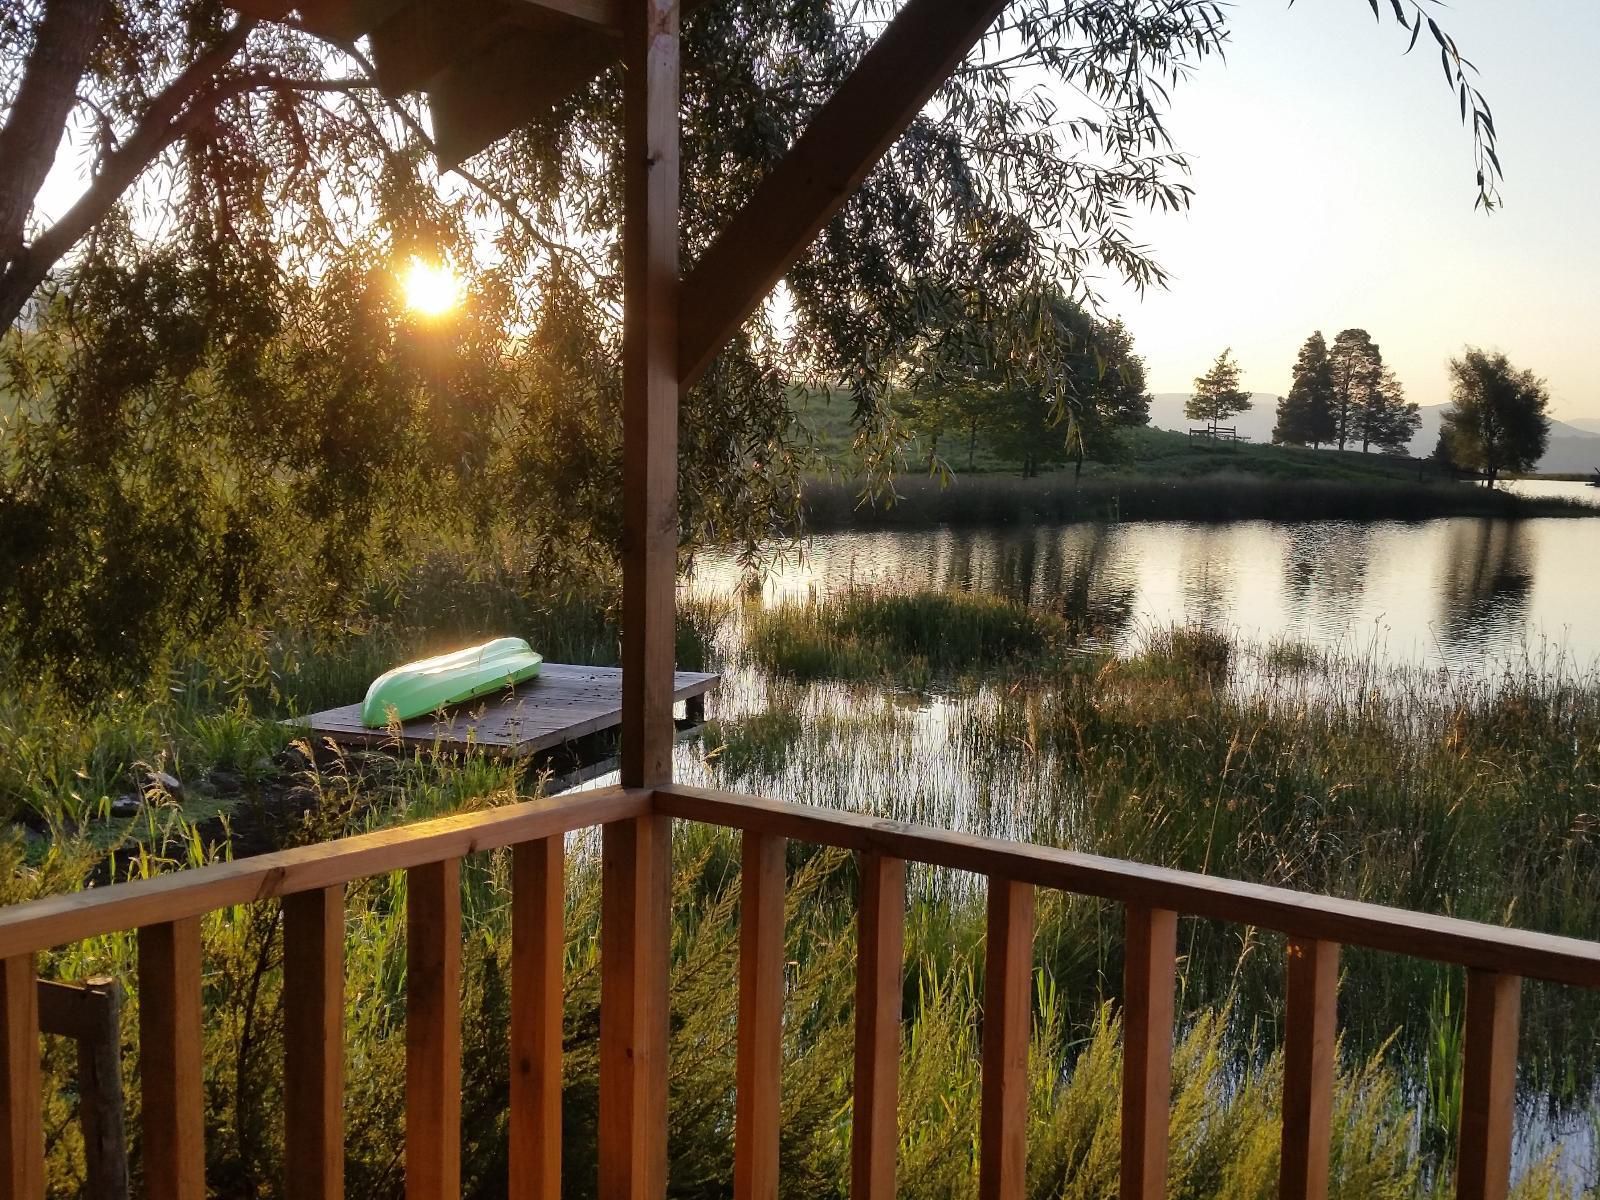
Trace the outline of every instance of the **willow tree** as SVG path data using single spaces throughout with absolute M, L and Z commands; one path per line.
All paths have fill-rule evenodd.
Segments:
M 426 511 L 432 524 L 513 521 L 532 569 L 555 575 L 606 564 L 617 545 L 620 87 L 617 70 L 601 74 L 443 177 L 421 100 L 382 94 L 366 44 L 318 39 L 291 21 L 255 22 L 212 0 L 20 0 L 0 20 L 0 325 L 6 329 L 1 384 L 13 409 L 0 451 L 0 624 L 24 650 L 79 664 L 91 683 L 107 661 L 140 672 L 132 628 L 197 629 L 260 605 L 295 570 L 320 580 L 353 580 L 372 549 L 404 540 L 404 520 Z M 752 544 L 795 521 L 798 461 L 784 393 L 800 370 L 847 387 L 865 443 L 885 447 L 893 366 L 921 335 L 930 291 L 1011 295 L 1109 272 L 1145 289 L 1166 278 L 1129 230 L 1130 213 L 1187 206 L 1186 164 L 1163 123 L 1168 96 L 1227 40 L 1227 10 L 1212 0 L 1017 0 L 785 278 L 785 339 L 768 311 L 751 319 L 684 402 L 681 458 L 684 538 Z M 685 21 L 682 142 L 684 261 L 690 264 L 861 55 L 893 5 L 710 0 Z M 1430 31 L 1471 128 L 1480 203 L 1495 203 L 1494 128 L 1465 62 L 1416 0 L 1389 0 L 1403 37 Z M 469 277 L 469 303 L 451 320 L 424 327 L 396 301 L 393 271 L 411 255 L 450 260 Z

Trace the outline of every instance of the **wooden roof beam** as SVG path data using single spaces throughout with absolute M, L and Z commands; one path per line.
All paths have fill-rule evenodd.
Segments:
M 615 36 L 620 36 L 622 20 L 622 0 L 511 0 L 511 6 L 527 8 L 538 14 L 550 13 L 566 17 L 599 31 Z
M 698 379 L 724 344 L 778 283 L 782 276 L 974 46 L 1002 9 L 1005 0 L 909 0 L 833 96 L 823 105 L 780 163 L 760 182 L 753 196 L 699 259 L 684 281 L 680 312 L 679 374 L 684 387 Z

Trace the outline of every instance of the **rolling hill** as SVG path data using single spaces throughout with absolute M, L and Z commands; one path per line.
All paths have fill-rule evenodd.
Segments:
M 1585 419 L 1569 422 L 1552 420 L 1549 447 L 1535 469 L 1544 473 L 1588 473 L 1600 467 L 1600 419 Z M 1241 436 L 1253 441 L 1270 442 L 1278 396 L 1264 393 L 1253 393 L 1253 408 L 1237 417 L 1234 423 Z M 1186 393 L 1158 393 L 1152 395 L 1151 424 L 1157 428 L 1184 431 L 1192 424 L 1183 416 L 1183 406 L 1190 396 Z M 1412 456 L 1422 457 L 1431 453 L 1436 443 L 1443 413 L 1447 404 L 1421 406 L 1422 424 L 1408 447 Z

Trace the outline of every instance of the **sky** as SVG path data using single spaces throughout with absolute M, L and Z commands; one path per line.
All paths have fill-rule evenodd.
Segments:
M 1447 359 L 1468 344 L 1498 349 L 1547 380 L 1556 418 L 1600 417 L 1600 0 L 1456 0 L 1433 11 L 1479 74 L 1499 135 L 1504 208 L 1488 215 L 1475 210 L 1472 145 L 1427 33 L 1408 58 L 1407 37 L 1388 13 L 1380 26 L 1363 0 L 1239 0 L 1229 12 L 1234 36 L 1225 62 L 1211 59 L 1175 94 L 1168 126 L 1192 162 L 1195 199 L 1187 214 L 1140 217 L 1135 230 L 1174 276 L 1169 290 L 1144 295 L 1104 282 L 1108 310 L 1123 316 L 1146 360 L 1151 391 L 1186 391 L 1225 346 L 1233 347 L 1249 391 L 1285 393 L 1298 347 L 1309 333 L 1361 326 L 1372 334 L 1414 401 L 1427 405 L 1448 400 Z

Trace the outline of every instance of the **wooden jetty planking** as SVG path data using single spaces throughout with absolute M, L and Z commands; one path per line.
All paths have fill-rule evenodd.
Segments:
M 621 724 L 621 668 L 544 663 L 538 679 L 456 706 L 445 715 L 431 714 L 403 723 L 399 741 L 407 748 L 463 750 L 470 746 L 501 756 L 524 757 Z M 372 729 L 361 724 L 359 703 L 319 712 L 290 723 L 315 735 L 346 746 L 394 747 L 396 738 L 390 729 Z M 674 676 L 674 701 L 692 701 L 712 689 L 721 679 L 716 673 L 679 671 Z

